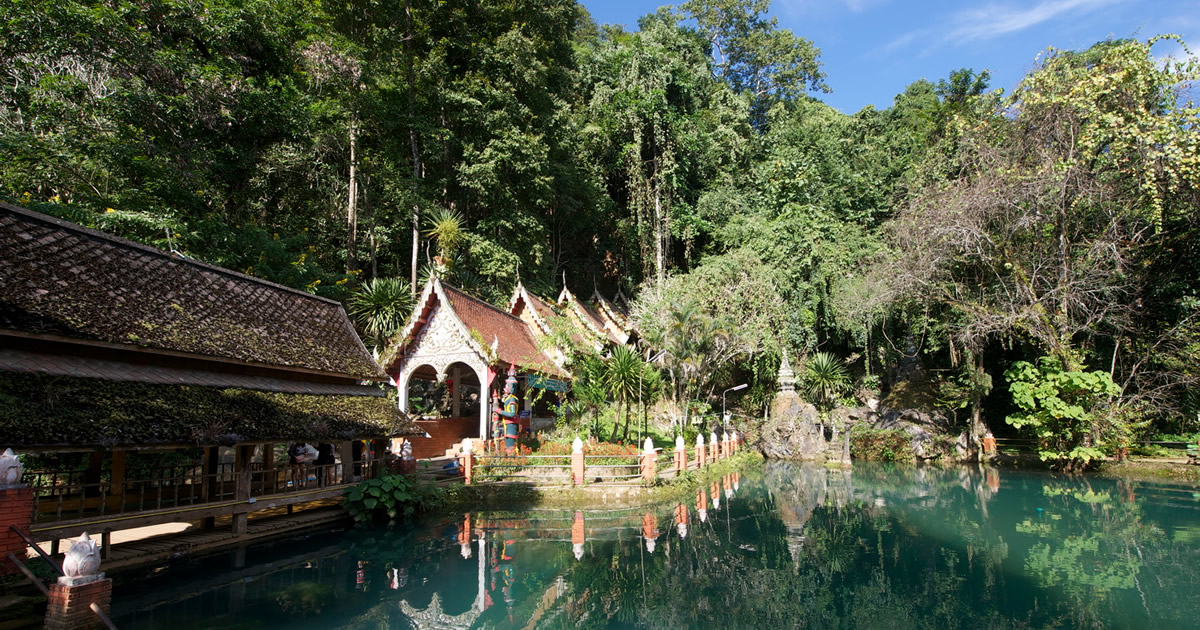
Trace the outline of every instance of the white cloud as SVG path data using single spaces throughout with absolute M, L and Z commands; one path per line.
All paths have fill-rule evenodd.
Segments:
M 952 17 L 952 27 L 945 39 L 959 44 L 972 41 L 988 39 L 1034 26 L 1055 18 L 1069 14 L 1083 14 L 1104 6 L 1124 1 L 1126 0 L 1044 0 L 1031 7 L 1022 8 L 1011 5 L 992 4 L 982 7 L 960 11 Z

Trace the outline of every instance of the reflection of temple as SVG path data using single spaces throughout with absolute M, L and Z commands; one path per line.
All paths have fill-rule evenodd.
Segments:
M 471 627 L 479 617 L 481 611 L 476 608 L 472 608 L 458 615 L 448 615 L 442 609 L 442 603 L 440 594 L 434 593 L 429 606 L 422 610 L 415 609 L 405 599 L 399 602 L 400 609 L 412 623 L 414 628 L 421 629 L 452 630 L 463 629 Z

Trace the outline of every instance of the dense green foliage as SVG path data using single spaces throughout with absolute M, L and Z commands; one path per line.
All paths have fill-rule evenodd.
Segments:
M 350 302 L 370 344 L 393 332 L 406 307 L 394 278 L 408 278 L 410 295 L 430 271 L 499 305 L 519 278 L 535 293 L 554 295 L 563 276 L 575 288 L 634 294 L 642 363 L 655 355 L 672 421 L 694 426 L 732 383 L 752 384 L 733 401 L 746 416 L 762 416 L 781 356 L 829 352 L 845 360 L 854 393 L 887 394 L 902 360 L 928 363 L 948 409 L 971 409 L 970 431 L 975 439 L 1022 403 L 999 377 L 1016 361 L 1054 356 L 1068 373 L 1102 365 L 1115 385 L 1105 416 L 1126 436 L 1146 418 L 1173 432 L 1196 428 L 1200 386 L 1200 121 L 1181 90 L 1200 77 L 1196 61 L 1160 62 L 1150 41 L 1107 40 L 1083 51 L 1048 51 L 1010 94 L 988 88 L 989 73 L 960 68 L 938 82 L 916 80 L 885 109 L 842 114 L 809 95 L 826 89 L 817 43 L 777 27 L 764 0 L 692 0 L 642 18 L 637 31 L 596 24 L 573 0 L 447 3 L 424 0 L 68 0 L 17 0 L 0 7 L 0 195 L 39 210 L 274 281 Z M 628 433 L 633 361 L 579 360 L 578 406 L 593 409 L 619 401 Z
M 905 431 L 885 429 L 873 429 L 860 425 L 852 428 L 849 435 L 851 455 L 856 459 L 874 461 L 893 462 L 897 461 L 910 462 L 914 460 L 910 437 Z

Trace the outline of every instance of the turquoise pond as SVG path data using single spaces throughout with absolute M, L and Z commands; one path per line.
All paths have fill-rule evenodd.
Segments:
M 114 621 L 121 630 L 215 628 L 709 628 L 714 627 L 805 628 L 1200 628 L 1200 487 L 1120 481 L 973 467 L 947 469 L 859 464 L 851 472 L 776 461 L 694 491 L 678 503 L 628 510 L 479 512 L 406 526 L 325 532 L 117 577 L 113 605 Z

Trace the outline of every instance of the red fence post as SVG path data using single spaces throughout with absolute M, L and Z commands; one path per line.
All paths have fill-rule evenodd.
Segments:
M 682 435 L 678 435 L 675 442 L 674 463 L 677 476 L 683 473 L 687 467 L 687 461 L 686 448 L 683 436 Z
M 657 468 L 656 463 L 657 457 L 652 439 L 647 437 L 644 444 L 643 453 L 641 457 L 641 472 L 642 478 L 645 483 L 653 483 L 657 476 Z
M 466 438 L 462 443 L 462 465 L 465 483 L 471 486 L 473 478 L 473 470 L 475 462 L 475 455 L 473 452 L 474 445 L 470 438 Z
M 584 477 L 585 469 L 583 447 L 583 441 L 577 436 L 573 443 L 571 462 L 572 474 L 574 485 L 579 486 L 584 485 Z
M 696 456 L 698 464 L 697 469 L 703 468 L 706 464 L 706 457 L 704 436 L 701 434 L 697 435 L 696 444 Z

